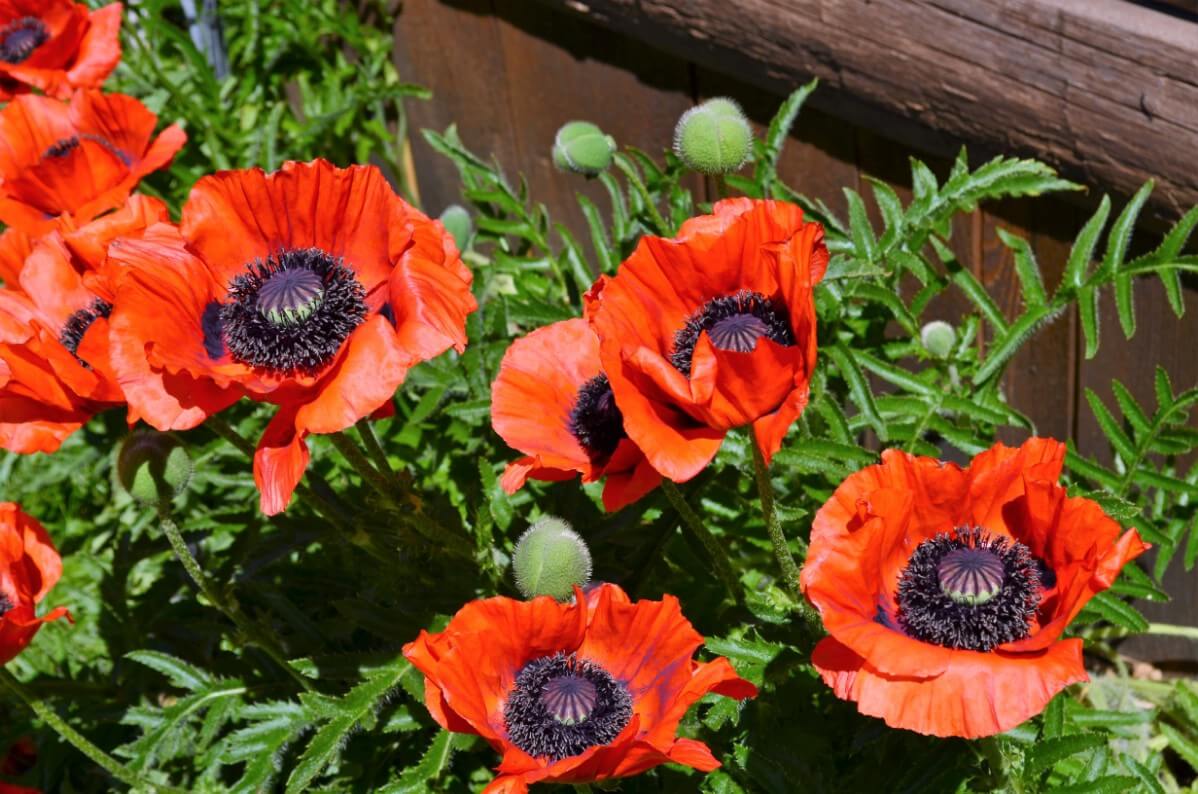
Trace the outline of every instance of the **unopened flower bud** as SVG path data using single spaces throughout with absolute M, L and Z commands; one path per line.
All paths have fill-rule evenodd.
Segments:
M 459 251 L 464 251 L 469 241 L 473 231 L 472 222 L 469 212 L 459 205 L 454 204 L 447 207 L 438 218 L 445 228 L 452 236 Z
M 609 167 L 617 147 L 615 140 L 594 124 L 586 121 L 571 121 L 562 126 L 556 134 L 552 154 L 554 164 L 560 169 L 592 176 L 597 175 Z
M 583 585 L 590 579 L 592 567 L 591 555 L 583 539 L 564 521 L 558 518 L 546 516 L 533 523 L 517 543 L 513 556 L 513 567 L 518 588 L 527 599 L 546 594 L 560 601 L 568 600 L 572 596 L 574 585 Z
M 741 168 L 750 156 L 753 137 L 752 129 L 739 105 L 729 98 L 714 98 L 688 110 L 682 115 L 675 129 L 674 150 L 687 166 L 696 171 L 711 175 L 731 173 Z
M 949 358 L 956 344 L 956 332 L 952 325 L 943 321 L 936 320 L 930 322 L 923 326 L 920 336 L 922 345 L 932 355 L 939 358 Z
M 144 505 L 155 505 L 172 499 L 182 493 L 189 483 L 193 472 L 193 465 L 185 448 L 179 440 L 172 435 L 148 430 L 138 430 L 127 436 L 123 442 L 118 453 L 116 468 L 117 483 L 135 500 Z

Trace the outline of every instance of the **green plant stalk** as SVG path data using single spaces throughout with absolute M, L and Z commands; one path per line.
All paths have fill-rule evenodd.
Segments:
M 368 419 L 361 419 L 356 426 L 367 452 L 378 471 L 389 478 L 395 478 L 395 474 L 381 444 Z
M 314 685 L 288 663 L 278 642 L 241 611 L 240 607 L 224 598 L 210 578 L 203 570 L 187 546 L 178 527 L 170 516 L 167 508 L 164 504 L 159 510 L 160 524 L 176 556 L 194 582 L 210 603 L 227 617 L 250 642 L 263 650 L 267 655 L 305 690 L 310 692 L 315 691 Z
M 387 477 L 374 466 L 359 447 L 345 432 L 330 433 L 328 438 L 351 466 L 368 484 L 393 506 L 399 506 L 395 487 L 393 483 L 389 482 Z
M 1185 626 L 1161 623 L 1150 623 L 1147 629 L 1138 633 L 1121 627 L 1105 627 L 1086 632 L 1084 636 L 1090 639 L 1117 639 L 1125 637 L 1149 635 L 1178 637 L 1198 641 L 1198 627 Z
M 145 779 L 105 752 L 69 725 L 49 706 L 31 693 L 7 670 L 0 666 L 0 683 L 26 705 L 34 714 L 51 728 L 62 738 L 115 778 L 135 789 L 166 792 L 170 794 L 182 794 L 182 789 L 157 784 Z
M 790 550 L 789 545 L 780 525 L 775 508 L 775 498 L 768 468 L 755 434 L 750 432 L 752 439 L 754 470 L 758 492 L 767 531 L 788 589 L 802 604 L 802 597 L 799 590 L 799 569 Z M 802 552 L 805 558 L 806 551 L 805 546 Z
M 613 162 L 624 174 L 627 180 L 640 195 L 646 206 L 655 229 L 658 234 L 668 236 L 672 234 L 672 229 L 660 212 L 646 186 L 637 172 L 636 168 L 622 154 L 617 154 L 614 158 Z
M 739 602 L 741 589 L 725 549 L 706 527 L 702 520 L 689 504 L 676 484 L 668 479 L 663 479 L 661 487 L 670 502 L 681 519 L 683 527 L 689 531 L 700 543 L 710 558 L 717 574 L 735 600 Z

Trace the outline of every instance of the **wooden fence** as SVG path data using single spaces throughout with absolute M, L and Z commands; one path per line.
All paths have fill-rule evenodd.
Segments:
M 781 96 L 589 23 L 584 19 L 528 0 L 405 0 L 395 23 L 396 61 L 403 78 L 432 88 L 434 100 L 410 107 L 413 130 L 457 124 L 463 141 L 477 153 L 495 155 L 509 175 L 525 174 L 533 196 L 579 232 L 585 227 L 574 196 L 578 191 L 607 206 L 598 186 L 554 169 L 549 155 L 555 131 L 564 121 L 579 118 L 595 121 L 620 142 L 656 152 L 668 146 L 677 116 L 699 99 L 727 94 L 741 102 L 756 124 L 767 122 Z M 1101 303 L 1101 348 L 1095 359 L 1084 360 L 1077 319 L 1073 310 L 1039 333 L 1012 364 L 1003 388 L 1009 400 L 1034 420 L 1040 434 L 1076 440 L 1081 453 L 1109 461 L 1110 453 L 1083 396 L 1087 387 L 1111 403 L 1110 379 L 1118 378 L 1145 404 L 1152 405 L 1154 367 L 1158 362 L 1169 371 L 1178 389 L 1198 384 L 1198 351 L 1189 345 L 1198 335 L 1198 295 L 1186 288 L 1187 315 L 1175 319 L 1158 281 L 1137 284 L 1138 331 L 1131 343 L 1124 340 L 1109 292 Z M 784 180 L 843 214 L 845 185 L 868 193 L 867 176 L 887 180 L 906 200 L 910 195 L 908 156 L 917 154 L 943 176 L 949 163 L 908 148 L 894 139 L 913 140 L 882 120 L 869 129 L 842 120 L 861 117 L 850 96 L 815 101 L 800 117 L 779 169 Z M 996 229 L 1006 229 L 1030 239 L 1050 287 L 1059 279 L 1069 245 L 1103 190 L 1096 186 L 1077 204 L 1054 199 L 1009 202 L 960 219 L 953 232 L 953 250 L 1010 314 L 1018 308 L 1019 292 L 1009 251 L 997 242 Z M 413 135 L 415 170 L 423 203 L 433 214 L 459 199 L 455 168 Z M 1198 574 L 1186 574 L 1178 560 L 1163 584 L 1174 600 L 1168 604 L 1139 604 L 1151 619 L 1198 626 Z M 1190 662 L 1198 657 L 1198 643 L 1153 637 L 1127 644 L 1125 651 L 1163 663 Z M 951 320 L 968 307 L 949 298 L 934 308 L 938 315 Z M 942 136 L 936 148 L 960 143 Z

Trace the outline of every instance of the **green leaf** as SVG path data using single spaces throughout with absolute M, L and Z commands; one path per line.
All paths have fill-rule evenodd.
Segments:
M 1135 778 L 1124 775 L 1106 775 L 1094 779 L 1052 788 L 1048 790 L 1048 794 L 1125 794 L 1136 782 Z
M 973 386 L 979 386 L 1000 372 L 1007 362 L 1019 351 L 1026 340 L 1037 331 L 1040 325 L 1050 319 L 1053 315 L 1048 307 L 1037 307 L 1028 311 L 1011 324 L 1007 331 L 991 348 L 984 362 L 972 379 Z
M 1030 243 L 1026 240 L 999 227 L 997 234 L 1005 246 L 1012 250 L 1017 278 L 1019 279 L 1022 297 L 1025 307 L 1044 306 L 1048 300 L 1041 272 Z
M 1125 628 L 1134 633 L 1141 633 L 1148 629 L 1149 623 L 1145 617 L 1135 608 L 1108 592 L 1100 592 L 1094 596 L 1087 605 L 1085 609 L 1095 612 L 1113 624 Z
M 455 735 L 442 729 L 437 735 L 418 763 L 404 770 L 400 779 L 396 782 L 380 790 L 379 794 L 420 794 L 430 791 L 430 784 L 438 780 L 448 767 L 454 750 Z
M 414 669 L 408 661 L 401 657 L 375 672 L 334 704 L 335 715 L 319 728 L 297 761 L 287 781 L 286 792 L 290 794 L 306 790 L 340 751 L 352 731 L 378 708 L 384 698 L 398 686 L 403 678 Z
M 1162 735 L 1167 739 L 1170 747 L 1193 769 L 1198 771 L 1198 743 L 1168 723 L 1162 721 L 1158 726 Z
M 1169 374 L 1163 367 L 1158 364 L 1156 368 L 1154 379 L 1154 389 L 1157 401 L 1158 408 L 1158 412 L 1164 412 L 1173 406 L 1174 402 L 1174 393 Z
M 849 188 L 842 188 L 848 204 L 850 227 L 850 233 L 856 257 L 870 264 L 876 264 L 879 252 L 876 238 L 863 201 L 857 192 Z
M 1071 248 L 1059 290 L 1064 289 L 1076 290 L 1081 288 L 1086 279 L 1088 266 L 1092 259 L 1097 242 L 1109 216 L 1111 205 L 1109 196 L 1104 196 L 1097 210 L 1087 222 Z
M 848 385 L 853 400 L 866 420 L 883 441 L 889 437 L 886 425 L 880 416 L 871 391 L 865 377 L 849 352 L 841 343 L 826 349 L 827 354 Z
M 1085 396 L 1101 429 L 1115 451 L 1129 465 L 1138 458 L 1134 444 L 1124 432 L 1118 423 L 1095 392 L 1086 387 Z
M 1130 756 L 1124 755 L 1120 757 L 1125 766 L 1132 774 L 1148 794 L 1168 794 L 1161 784 L 1157 776 L 1146 767 Z
M 1043 715 L 1043 723 L 1042 736 L 1047 739 L 1054 739 L 1062 736 L 1065 726 L 1065 703 L 1067 696 L 1063 693 L 1058 693 L 1049 703 Z
M 148 650 L 140 650 L 126 653 L 125 658 L 129 659 L 159 672 L 166 676 L 174 686 L 191 691 L 196 691 L 211 685 L 214 680 L 208 673 L 176 657 L 160 652 Z
M 1051 768 L 1060 761 L 1079 753 L 1105 745 L 1107 741 L 1105 735 L 1095 733 L 1091 734 L 1076 734 L 1043 739 L 1032 746 L 1028 751 L 1024 769 L 1025 775 L 1035 776 Z
M 1100 272 L 1105 278 L 1114 275 L 1125 259 L 1137 218 L 1154 187 L 1154 182 L 1150 179 L 1137 192 L 1128 203 L 1118 217 L 1109 232 L 1107 245 Z
M 805 102 L 818 85 L 818 79 L 814 79 L 792 92 L 782 104 L 770 123 L 764 139 L 764 153 L 756 180 L 764 185 L 772 182 L 776 174 L 776 167 L 787 138 L 800 111 Z
M 1084 356 L 1087 360 L 1092 359 L 1098 350 L 1100 340 L 1099 333 L 1098 306 L 1099 292 L 1097 287 L 1093 286 L 1082 287 L 1077 296 L 1077 305 L 1085 342 Z

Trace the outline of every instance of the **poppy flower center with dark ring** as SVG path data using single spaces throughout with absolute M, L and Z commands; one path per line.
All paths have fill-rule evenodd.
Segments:
M 237 361 L 278 375 L 315 374 L 334 357 L 350 334 L 366 318 L 365 291 L 352 270 L 341 261 L 318 248 L 283 251 L 249 263 L 244 273 L 234 278 L 229 286 L 227 303 L 208 305 L 202 318 L 205 350 L 215 359 L 227 351 Z
M 580 387 L 568 419 L 568 429 L 594 462 L 604 462 L 613 454 L 619 443 L 625 436 L 622 414 L 615 402 L 614 395 L 607 377 L 602 373 L 589 380 Z
M 1028 637 L 1040 602 L 1042 589 L 1038 562 L 1025 545 L 1004 536 L 993 535 L 978 527 L 963 527 L 922 542 L 913 553 L 900 577 L 897 596 L 899 625 L 905 633 L 916 639 L 950 648 L 988 652 L 999 645 Z
M 85 367 L 90 368 L 89 364 L 80 357 L 77 352 L 83 338 L 94 322 L 101 317 L 108 318 L 114 306 L 100 299 L 95 299 L 89 307 L 78 310 L 70 315 L 64 324 L 59 336 L 60 343 Z
M 559 653 L 531 661 L 521 669 L 504 705 L 504 718 L 509 740 L 531 756 L 556 761 L 579 754 L 592 747 L 606 744 L 615 739 L 629 722 L 632 715 L 632 700 L 626 688 L 599 665 L 571 654 Z
M 794 346 L 795 339 L 785 311 L 775 307 L 773 301 L 759 293 L 743 290 L 729 296 L 710 300 L 675 333 L 674 344 L 670 359 L 674 367 L 689 377 L 695 347 L 703 331 L 707 333 L 712 345 L 718 349 L 746 353 L 754 351 L 760 338 L 765 337 L 783 346 Z
M 0 30 L 0 61 L 10 64 L 20 64 L 29 58 L 35 50 L 49 39 L 49 30 L 42 21 L 33 17 L 24 17 L 13 21 Z
M 83 140 L 90 141 L 98 144 L 115 156 L 127 167 L 131 165 L 132 161 L 130 154 L 118 148 L 107 139 L 101 136 L 90 134 L 79 134 L 58 140 L 44 151 L 41 159 L 52 159 L 65 157 L 78 148 Z

